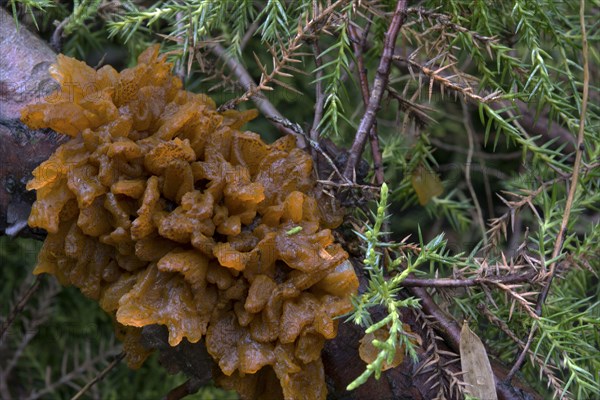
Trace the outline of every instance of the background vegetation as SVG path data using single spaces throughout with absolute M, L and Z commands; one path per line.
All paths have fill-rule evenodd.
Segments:
M 210 93 L 220 106 L 254 108 L 250 96 L 264 96 L 271 107 L 247 127 L 271 141 L 283 131 L 302 132 L 315 155 L 327 149 L 342 173 L 368 106 L 377 110 L 377 121 L 365 147 L 366 176 L 320 175 L 326 190 L 346 203 L 350 213 L 342 230 L 350 251 L 363 262 L 371 286 L 355 300 L 356 311 L 347 318 L 369 329 L 385 328 L 389 335 L 365 376 L 380 371 L 381 363 L 403 345 L 410 354 L 415 339 L 402 326 L 400 308 L 419 308 L 419 296 L 405 290 L 428 278 L 434 301 L 458 320 L 467 319 L 488 348 L 489 356 L 503 361 L 545 397 L 588 398 L 600 396 L 600 287 L 598 279 L 600 246 L 599 91 L 600 3 L 596 0 L 576 2 L 534 1 L 419 1 L 406 8 L 380 105 L 366 104 L 377 81 L 383 53 L 392 49 L 385 42 L 397 1 L 294 1 L 270 0 L 141 2 L 13 0 L 4 3 L 20 24 L 39 32 L 58 50 L 94 65 L 111 64 L 120 69 L 133 64 L 138 53 L 152 43 L 161 42 L 189 90 Z M 74 393 L 120 354 L 109 321 L 95 305 L 70 289 L 60 289 L 49 279 L 41 279 L 34 295 L 0 343 L 9 356 L 0 366 L 3 383 L 17 383 L 13 396 L 23 391 L 61 398 Z M 184 381 L 184 376 L 166 377 L 154 359 L 139 374 L 120 364 L 89 392 L 103 398 L 156 398 Z M 1 240 L 0 255 L 3 264 L 1 298 L 3 322 L 35 280 L 30 273 L 39 244 L 29 241 Z M 369 309 L 382 304 L 387 311 L 385 322 L 371 320 Z M 255 85 L 249 85 L 230 66 L 241 65 L 254 79 Z M 208 388 L 195 398 L 231 397 Z M 454 395 L 450 382 L 439 390 L 442 396 Z M 379 190 L 385 180 L 388 190 Z

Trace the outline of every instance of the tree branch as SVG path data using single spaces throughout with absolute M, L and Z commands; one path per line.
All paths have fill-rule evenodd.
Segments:
M 322 78 L 323 78 L 324 72 L 321 68 L 322 64 L 321 53 L 318 43 L 318 39 L 316 37 L 312 43 L 312 46 L 316 70 L 315 83 L 315 112 L 311 129 L 309 135 L 310 139 L 318 142 L 319 136 L 318 128 L 322 119 L 325 101 Z
M 77 400 L 81 398 L 92 386 L 101 380 L 125 357 L 125 353 L 121 352 L 110 364 L 84 386 L 76 395 L 71 398 L 71 400 Z
M 421 307 L 424 312 L 435 320 L 435 328 L 443 339 L 456 354 L 460 354 L 460 335 L 461 329 L 458 323 L 438 306 L 425 288 L 418 287 L 414 287 L 409 289 L 412 294 L 421 299 Z M 531 398 L 540 398 L 531 392 L 529 388 L 509 385 L 506 381 L 507 372 L 503 366 L 497 363 L 492 361 L 492 364 L 496 386 L 496 391 L 500 400 L 513 400 Z
M 23 310 L 27 304 L 33 294 L 37 291 L 40 286 L 41 281 L 39 276 L 37 276 L 34 282 L 21 297 L 18 302 L 11 310 L 9 314 L 0 326 L 0 341 L 4 341 L 4 335 L 8 330 L 15 319 Z
M 401 284 L 405 287 L 427 287 L 448 288 L 471 287 L 489 283 L 495 283 L 512 284 L 530 282 L 537 274 L 537 272 L 530 272 L 526 274 L 513 274 L 501 276 L 482 278 L 459 279 L 441 278 L 423 279 L 410 277 L 403 280 Z
M 583 73 L 583 90 L 581 108 L 581 114 L 579 120 L 579 128 L 577 140 L 576 153 L 570 185 L 560 228 L 557 234 L 556 240 L 551 259 L 556 260 L 562 249 L 573 202 L 578 184 L 578 179 L 581 167 L 582 159 L 584 148 L 583 144 L 589 92 L 589 71 L 588 48 L 585 20 L 585 0 L 580 0 L 580 20 L 582 39 Z M 548 294 L 554 275 L 556 264 L 555 260 L 549 267 L 549 278 L 546 285 L 540 294 L 536 306 L 536 313 L 541 316 L 542 308 Z
M 0 171 L 0 228 L 4 229 L 7 225 L 6 220 L 7 210 L 14 206 L 17 200 L 29 207 L 33 199 L 32 193 L 25 197 L 14 189 L 14 184 L 7 184 L 9 177 L 21 185 L 24 193 L 24 185 L 34 167 L 52 153 L 59 143 L 55 134 L 47 132 L 32 132 L 18 121 L 20 109 L 39 93 L 38 86 L 26 96 L 18 97 L 14 88 L 8 84 L 9 92 L 4 89 L 9 78 L 24 75 L 23 80 L 31 82 L 42 82 L 49 79 L 46 71 L 55 56 L 46 46 L 44 61 L 39 61 L 39 56 L 28 41 L 34 41 L 43 47 L 43 43 L 23 29 L 18 33 L 30 35 L 19 46 L 14 45 L 15 39 L 3 39 L 14 37 L 14 32 L 3 34 L 8 24 L 12 24 L 12 30 L 16 31 L 12 19 L 1 9 L 6 16 L 0 16 L 0 52 L 7 55 L 11 49 L 16 48 L 9 58 L 14 65 L 5 64 L 4 58 L 0 58 L 0 69 L 2 89 L 0 131 L 0 158 L 5 163 Z M 345 390 L 346 385 L 355 377 L 349 371 L 363 372 L 365 366 L 358 354 L 358 343 L 365 332 L 362 328 L 346 323 L 340 323 L 338 338 L 328 341 L 323 357 L 332 398 L 399 398 L 408 396 L 418 399 L 431 398 L 436 382 L 431 380 L 429 375 L 412 376 L 413 361 L 407 357 L 401 366 L 382 373 L 388 380 L 377 381 L 370 379 L 364 386 L 349 395 Z M 204 343 L 188 344 L 172 347 L 156 339 L 158 333 L 152 331 L 152 327 L 144 327 L 143 337 L 151 347 L 159 349 L 164 359 L 171 360 L 162 365 L 181 370 L 191 378 L 204 382 L 209 379 L 210 369 L 205 367 L 213 362 L 205 355 Z M 396 35 L 404 19 L 400 5 L 406 7 L 406 1 L 401 1 L 393 19 L 386 42 L 386 54 L 381 63 L 369 102 L 372 126 L 387 80 Z M 457 348 L 459 328 L 455 321 L 446 315 L 423 288 L 413 287 L 412 292 L 423 299 L 423 309 L 437 320 L 441 327 L 440 332 L 447 332 L 448 346 Z M 251 89 L 253 82 L 246 70 L 234 60 L 222 58 L 244 86 Z M 257 105 L 265 115 L 277 116 L 282 115 L 264 98 L 265 102 L 258 100 Z M 421 333 L 421 326 L 407 315 L 403 319 L 417 335 Z M 221 58 L 225 50 L 218 45 L 212 45 L 211 51 Z M 427 349 L 419 347 L 419 356 L 421 361 L 426 357 Z M 23 213 L 25 220 L 29 212 L 27 207 Z M 369 131 L 363 128 L 365 141 Z M 3 104 L 9 104 L 13 108 L 6 108 Z M 20 105 L 14 102 L 18 98 Z
M 578 178 L 581 166 L 584 147 L 583 143 L 584 139 L 585 121 L 587 110 L 589 91 L 589 71 L 588 48 L 585 19 L 585 0 L 580 0 L 580 21 L 582 40 L 583 72 L 583 87 L 581 111 L 581 115 L 579 119 L 579 128 L 577 140 L 576 153 L 571 179 L 570 186 L 560 227 L 556 237 L 556 240 L 552 255 L 553 262 L 549 265 L 548 278 L 546 283 L 539 295 L 536 303 L 535 310 L 537 316 L 541 316 L 544 305 L 554 278 L 557 257 L 561 251 L 565 240 L 567 227 L 575 194 L 578 184 Z M 525 361 L 525 357 L 534 336 L 538 328 L 538 324 L 534 324 L 531 329 L 526 346 L 522 350 L 514 364 L 508 376 L 507 381 L 510 381 L 514 375 L 521 367 Z
M 268 74 L 264 71 L 259 85 L 250 86 L 245 93 L 237 98 L 230 101 L 228 106 L 233 107 L 255 96 L 261 91 L 271 89 L 268 85 L 270 82 L 275 81 L 275 77 L 280 73 L 286 64 L 293 61 L 294 52 L 302 46 L 302 41 L 315 34 L 316 30 L 320 29 L 322 25 L 339 7 L 349 0 L 337 0 L 324 9 L 318 14 L 314 16 L 302 26 L 299 26 L 297 33 L 281 48 L 282 52 L 281 57 L 278 57 L 275 51 L 271 48 L 269 49 L 273 55 L 275 65 L 272 71 Z
M 239 61 L 229 55 L 224 47 L 217 43 L 209 43 L 207 46 L 215 56 L 222 60 L 236 77 L 244 89 L 248 92 L 253 92 L 253 88 L 258 87 L 248 72 Z M 282 133 L 294 135 L 297 139 L 299 147 L 303 148 L 307 148 L 304 138 L 289 128 L 274 121 L 285 119 L 282 115 L 266 97 L 257 92 L 250 97 L 264 116 L 265 115 Z
M 403 25 L 406 16 L 407 0 L 400 0 L 397 4 L 389 27 L 385 36 L 383 52 L 370 96 L 367 109 L 359 125 L 343 174 L 348 179 L 353 179 L 357 167 L 370 131 L 375 122 L 377 112 L 380 106 L 383 95 L 388 82 L 392 58 L 394 53 L 396 40 L 401 26 Z
M 363 102 L 365 109 L 368 108 L 369 96 L 369 85 L 367 77 L 367 72 L 362 54 L 363 53 L 370 24 L 367 26 L 363 32 L 362 37 L 359 37 L 355 27 L 351 24 L 349 24 L 349 29 L 352 39 L 354 49 L 355 57 L 357 61 L 357 69 Z M 384 177 L 383 162 L 379 144 L 379 139 L 376 128 L 376 120 L 369 131 L 369 135 L 375 172 L 376 182 L 378 185 L 382 185 L 384 181 Z

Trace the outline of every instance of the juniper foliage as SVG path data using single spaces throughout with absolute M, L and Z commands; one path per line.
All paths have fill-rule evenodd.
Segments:
M 349 320 L 364 326 L 366 332 L 387 328 L 388 340 L 374 344 L 381 352 L 349 388 L 357 387 L 370 376 L 380 377 L 382 361 L 391 359 L 399 348 L 414 356 L 414 343 L 402 325 L 401 309 L 418 308 L 420 300 L 407 295 L 403 283 L 410 276 L 439 280 L 429 288 L 434 300 L 457 319 L 470 318 L 473 330 L 482 338 L 492 356 L 514 366 L 520 353 L 526 352 L 520 374 L 541 393 L 560 398 L 591 398 L 600 395 L 600 335 L 599 234 L 600 192 L 600 125 L 598 0 L 568 2 L 515 0 L 505 1 L 426 0 L 402 11 L 405 17 L 394 52 L 393 65 L 382 104 L 377 105 L 378 119 L 365 156 L 374 171 L 379 164 L 386 174 L 378 196 L 363 195 L 374 211 L 360 201 L 351 220 L 362 249 L 362 269 L 370 284 L 356 299 Z M 50 0 L 10 0 L 9 6 L 16 18 L 51 34 L 53 20 L 64 21 L 63 52 L 84 58 L 107 46 L 127 47 L 133 56 L 147 43 L 160 39 L 171 53 L 188 88 L 219 93 L 223 104 L 231 100 L 242 109 L 253 96 L 264 96 L 288 119 L 297 123 L 317 141 L 330 136 L 341 148 L 349 148 L 368 104 L 363 101 L 364 82 L 374 82 L 396 0 L 211 1 L 193 0 L 164 1 L 152 5 L 136 2 L 74 1 L 71 8 Z M 245 88 L 211 49 L 217 42 L 255 78 L 255 86 Z M 443 277 L 476 282 L 459 287 L 444 286 Z M 258 119 L 250 128 L 262 132 L 272 131 L 266 119 Z M 378 305 L 387 310 L 384 319 L 372 320 L 370 310 Z M 330 178 L 331 193 L 340 194 L 341 181 Z M 515 274 L 528 275 L 530 279 L 504 284 Z M 373 172 L 366 183 L 376 186 Z M 415 179 L 424 173 L 426 183 Z

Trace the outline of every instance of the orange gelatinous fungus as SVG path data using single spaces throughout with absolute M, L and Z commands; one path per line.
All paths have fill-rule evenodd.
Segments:
M 242 398 L 290 399 L 324 399 L 327 393 L 320 354 L 326 340 L 336 336 L 337 317 L 351 310 L 350 296 L 357 291 L 358 281 L 346 252 L 334 241 L 331 230 L 341 223 L 341 211 L 317 190 L 310 156 L 297 148 L 294 137 L 286 136 L 268 146 L 256 133 L 240 131 L 241 126 L 258 114 L 254 111 L 219 113 L 210 97 L 183 91 L 181 81 L 170 74 L 171 66 L 155 45 L 138 57 L 138 65 L 119 73 L 109 66 L 96 70 L 61 54 L 51 72 L 62 88 L 43 101 L 23 108 L 22 120 L 32 128 L 51 128 L 71 138 L 35 170 L 27 188 L 38 192 L 28 223 L 49 232 L 34 272 L 54 274 L 64 285 L 75 285 L 113 316 L 130 365 L 137 368 L 150 353 L 141 345 L 141 327 L 158 323 L 167 326 L 172 347 L 185 339 L 193 343 L 205 337 L 207 349 L 220 369 L 215 374 L 216 383 L 239 392 Z

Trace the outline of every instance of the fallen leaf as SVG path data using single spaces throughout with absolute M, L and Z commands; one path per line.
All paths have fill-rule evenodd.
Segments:
M 382 342 L 386 341 L 389 337 L 389 326 L 384 326 L 374 332 L 367 334 L 360 340 L 359 353 L 360 358 L 366 363 L 369 364 L 375 361 L 380 351 L 381 350 L 373 345 L 373 340 L 378 340 Z M 385 360 L 382 364 L 382 371 L 394 368 L 402 363 L 404 359 L 405 348 L 404 344 L 397 349 L 394 357 L 391 363 L 388 364 Z M 409 336 L 410 342 L 419 346 L 422 346 L 422 340 L 420 336 L 413 332 L 408 324 L 403 324 L 403 329 Z
M 497 400 L 494 377 L 487 353 L 483 344 L 479 337 L 468 327 L 468 323 L 465 321 L 461 330 L 460 343 L 461 368 L 463 373 L 463 380 L 466 384 L 466 392 L 472 396 L 482 400 Z
M 419 166 L 412 172 L 411 183 L 417 195 L 420 204 L 424 205 L 428 203 L 432 197 L 440 196 L 443 192 L 443 186 L 440 180 L 435 173 L 422 166 Z
M 372 342 L 376 339 L 382 342 L 388 340 L 389 334 L 387 327 L 378 329 L 374 332 L 367 334 L 360 340 L 359 353 L 360 358 L 366 363 L 369 364 L 375 361 L 380 351 L 380 349 L 374 346 Z M 381 370 L 384 371 L 395 367 L 401 364 L 404 358 L 404 346 L 398 348 L 392 361 L 389 365 L 386 361 L 383 361 Z

